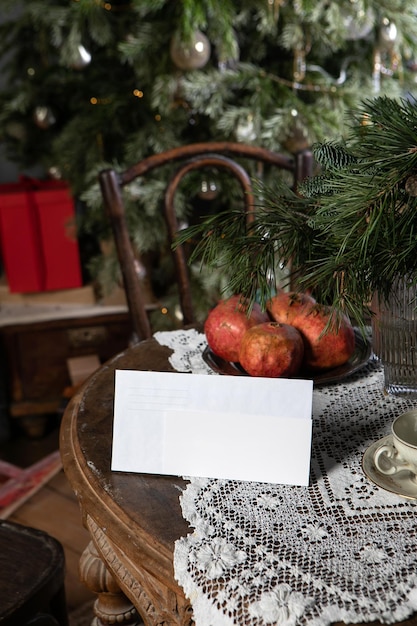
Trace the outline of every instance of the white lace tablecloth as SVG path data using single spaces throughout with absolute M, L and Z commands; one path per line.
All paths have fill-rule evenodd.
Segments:
M 226 480 L 191 478 L 181 498 L 182 514 L 194 530 L 191 534 L 176 541 L 174 559 L 175 576 L 193 605 L 196 626 L 266 625 L 270 624 L 324 626 L 336 621 L 360 623 L 375 620 L 390 623 L 405 619 L 417 610 L 417 502 L 390 493 L 372 483 L 364 474 L 361 465 L 363 453 L 371 443 L 388 434 L 393 417 L 411 408 L 417 408 L 417 401 L 388 397 L 383 392 L 383 372 L 376 363 L 371 362 L 363 371 L 340 384 L 315 389 L 313 395 L 313 434 L 310 487 L 296 487 Z M 200 357 L 206 344 L 204 336 L 193 330 L 156 334 L 157 341 L 174 349 L 170 363 L 179 371 L 212 373 Z

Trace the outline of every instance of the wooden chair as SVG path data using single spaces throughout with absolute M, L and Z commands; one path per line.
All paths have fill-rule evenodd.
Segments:
M 246 211 L 251 215 L 254 205 L 252 180 L 246 168 L 242 164 L 246 160 L 272 166 L 288 173 L 296 190 L 297 184 L 312 174 L 313 160 L 311 151 L 306 150 L 290 157 L 255 146 L 229 142 L 210 142 L 186 145 L 153 155 L 138 162 L 122 173 L 108 168 L 98 175 L 105 208 L 110 219 L 130 313 L 134 330 L 139 340 L 150 337 L 152 333 L 139 278 L 135 266 L 135 255 L 127 227 L 122 188 L 137 178 L 145 176 L 157 168 L 174 163 L 179 163 L 178 168 L 167 182 L 164 206 L 164 213 L 169 237 L 172 242 L 179 227 L 174 207 L 174 196 L 183 177 L 193 170 L 205 168 L 215 168 L 226 170 L 237 179 L 241 187 Z M 184 325 L 195 322 L 193 310 L 188 264 L 183 248 L 179 245 L 173 252 L 180 302 Z
M 60 543 L 45 532 L 0 519 L 0 626 L 68 626 L 68 618 L 66 606 L 64 585 L 65 563 L 63 548 Z

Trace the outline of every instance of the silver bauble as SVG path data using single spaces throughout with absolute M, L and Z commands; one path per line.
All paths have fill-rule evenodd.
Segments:
M 51 178 L 55 180 L 60 180 L 63 178 L 61 169 L 57 166 L 50 166 L 48 169 L 48 173 Z
M 182 70 L 191 70 L 200 69 L 206 65 L 211 55 L 211 46 L 207 37 L 200 31 L 196 30 L 190 42 L 186 44 L 180 40 L 178 36 L 174 36 L 171 41 L 170 50 L 171 58 L 176 66 Z
M 202 179 L 200 189 L 198 195 L 201 199 L 209 201 L 214 199 L 218 196 L 218 191 L 217 186 L 214 180 L 210 179 Z
M 43 130 L 48 129 L 55 124 L 56 120 L 55 116 L 53 112 L 49 106 L 41 105 L 36 107 L 33 114 L 33 118 L 36 125 Z
M 73 51 L 69 65 L 72 69 L 81 70 L 88 66 L 91 61 L 92 57 L 86 48 L 81 44 L 79 44 L 74 52 Z
M 358 40 L 366 38 L 372 31 L 375 25 L 375 15 L 373 10 L 370 8 L 364 12 L 363 10 L 359 11 L 355 14 L 349 14 L 345 16 L 343 21 L 346 29 L 346 40 Z
M 248 115 L 247 118 L 238 122 L 235 132 L 237 140 L 241 142 L 248 142 L 256 140 L 257 134 L 255 128 L 255 124 L 252 115 Z
M 396 42 L 398 35 L 398 31 L 395 23 L 391 21 L 387 18 L 385 18 L 382 23 L 380 30 L 380 41 L 387 46 L 392 46 Z

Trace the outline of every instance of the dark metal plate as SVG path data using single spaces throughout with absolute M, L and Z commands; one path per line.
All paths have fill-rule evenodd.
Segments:
M 325 385 L 333 383 L 340 382 L 352 374 L 363 368 L 367 363 L 371 355 L 372 351 L 370 342 L 363 337 L 359 330 L 355 328 L 355 348 L 354 352 L 348 361 L 344 364 L 335 368 L 312 373 L 310 372 L 300 372 L 297 378 L 303 378 L 312 379 L 315 385 Z M 203 358 L 207 365 L 217 373 L 224 375 L 233 375 L 248 376 L 247 372 L 237 363 L 226 361 L 213 353 L 211 349 L 207 346 L 203 353 Z

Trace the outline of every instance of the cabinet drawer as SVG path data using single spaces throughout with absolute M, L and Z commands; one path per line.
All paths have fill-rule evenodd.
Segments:
M 131 325 L 128 315 L 117 314 L 116 316 L 109 315 L 96 318 L 69 320 L 53 320 L 47 323 L 37 324 L 27 324 L 1 329 L 4 351 L 9 379 L 10 411 L 12 415 L 20 415 L 22 411 L 26 411 L 26 406 L 30 406 L 33 412 L 33 403 L 39 403 L 39 411 L 41 406 L 59 406 L 64 389 L 71 385 L 67 364 L 67 359 L 80 356 L 97 355 L 102 363 L 127 347 L 131 336 Z
M 103 325 L 101 326 L 93 326 L 70 329 L 67 332 L 69 349 L 98 348 L 109 339 L 109 330 Z

